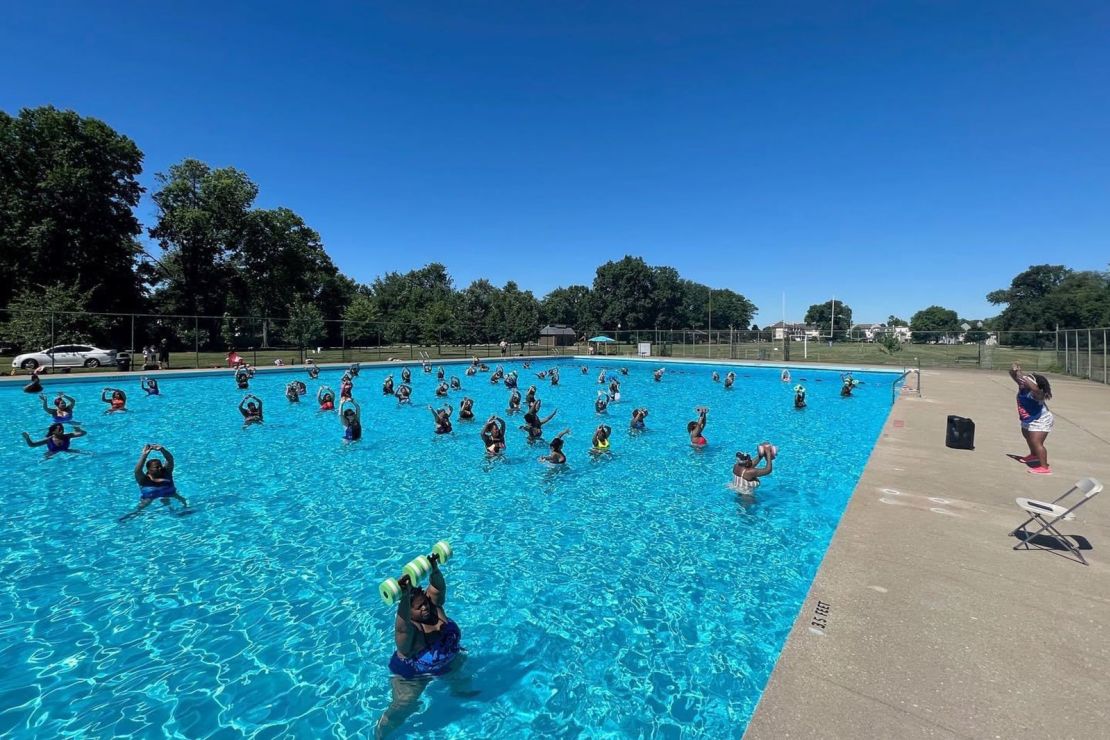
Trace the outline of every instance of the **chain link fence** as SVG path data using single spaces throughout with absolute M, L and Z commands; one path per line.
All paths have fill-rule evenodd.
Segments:
M 574 337 L 537 337 L 502 348 L 499 343 L 512 332 L 496 325 L 469 326 L 454 319 L 440 326 L 392 321 L 360 322 L 330 320 L 306 326 L 294 319 L 232 316 L 208 316 L 2 310 L 0 314 L 0 354 L 10 366 L 17 354 L 64 347 L 81 346 L 114 351 L 134 369 L 227 367 L 235 355 L 255 365 L 364 361 L 442 359 L 536 355 L 646 356 L 801 363 L 1007 369 L 1014 361 L 1027 368 L 1107 382 L 1107 329 L 1062 329 L 1057 331 L 953 332 L 914 332 L 895 341 L 881 334 L 868 335 L 858 330 L 828 336 L 815 332 L 783 337 L 781 330 L 745 331 L 726 329 L 626 329 L 577 331 Z M 57 352 L 32 360 L 34 365 L 59 367 Z M 31 359 L 12 370 L 29 369 Z

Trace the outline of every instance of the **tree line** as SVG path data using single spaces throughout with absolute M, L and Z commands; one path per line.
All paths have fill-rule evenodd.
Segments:
M 631 255 L 597 267 L 592 283 L 558 287 L 540 299 L 511 280 L 501 287 L 482 279 L 457 288 L 443 264 L 433 263 L 403 273 L 389 272 L 364 285 L 342 274 L 325 250 L 320 235 L 290 208 L 263 209 L 254 205 L 260 190 L 247 174 L 233 167 L 216 167 L 187 158 L 155 176 L 156 223 L 145 227 L 134 214 L 144 190 L 138 181 L 144 156 L 134 141 L 98 120 L 48 106 L 22 110 L 16 117 L 0 112 L 0 305 L 9 308 L 2 330 L 6 343 L 43 344 L 44 310 L 62 315 L 54 334 L 58 341 L 80 341 L 107 334 L 116 342 L 127 341 L 124 322 L 78 312 L 159 314 L 159 337 L 208 349 L 250 344 L 439 343 L 527 342 L 535 340 L 543 323 L 567 325 L 580 334 L 619 329 L 726 329 L 749 329 L 758 308 L 742 294 L 684 279 L 674 267 L 651 265 Z M 1015 278 L 1009 289 L 992 292 L 987 298 L 1006 308 L 983 329 L 1110 325 L 1110 284 L 1105 273 L 1074 272 L 1063 266 L 1040 265 Z M 810 306 L 805 322 L 846 333 L 852 326 L 851 306 L 826 302 Z M 909 323 L 915 331 L 956 331 L 962 321 L 950 310 L 935 305 L 914 314 Z M 187 318 L 195 315 L 224 317 L 201 325 Z M 160 248 L 151 255 L 140 238 L 144 234 Z M 244 316 L 271 319 L 247 321 Z

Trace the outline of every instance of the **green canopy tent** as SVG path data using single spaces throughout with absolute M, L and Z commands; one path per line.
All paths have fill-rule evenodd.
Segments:
M 606 344 L 611 343 L 617 341 L 605 335 L 599 335 L 588 340 L 589 343 Z

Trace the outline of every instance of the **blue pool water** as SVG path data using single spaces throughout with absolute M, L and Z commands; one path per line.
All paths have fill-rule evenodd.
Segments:
M 163 397 L 145 398 L 131 378 L 128 414 L 102 415 L 98 384 L 47 377 L 47 391 L 65 390 L 78 399 L 76 415 L 90 433 L 73 444 L 85 454 L 47 458 L 21 441 L 21 429 L 40 437 L 49 423 L 35 396 L 0 388 L 0 409 L 8 430 L 0 455 L 5 490 L 0 545 L 0 736 L 366 736 L 392 700 L 387 664 L 393 649 L 393 610 L 380 602 L 376 585 L 442 537 L 452 542 L 456 557 L 443 568 L 449 589 L 445 612 L 461 625 L 468 658 L 450 679 L 431 682 L 397 736 L 444 737 L 602 736 L 725 737 L 742 734 L 891 405 L 891 374 L 861 373 L 855 397 L 840 399 L 838 372 L 797 368 L 789 385 L 773 369 L 738 367 L 736 388 L 728 392 L 709 378 L 714 366 L 671 364 L 661 384 L 651 380 L 651 365 L 635 362 L 605 420 L 615 428 L 611 454 L 595 459 L 586 451 L 598 419 L 592 407 L 602 362 L 564 360 L 558 388 L 519 368 L 523 387 L 535 382 L 546 411 L 559 410 L 546 436 L 570 426 L 565 470 L 550 469 L 536 460 L 547 446 L 529 447 L 509 416 L 508 455 L 487 460 L 474 422 L 455 422 L 455 434 L 436 438 L 426 405 L 433 402 L 434 377 L 414 366 L 414 406 L 402 408 L 379 390 L 387 370 L 367 367 L 355 382 L 366 428 L 362 442 L 344 445 L 336 416 L 284 401 L 283 388 L 305 372 L 260 373 L 250 385 L 266 402 L 266 424 L 243 431 L 235 406 L 242 395 L 229 375 L 162 379 Z M 143 443 L 161 443 L 177 456 L 177 485 L 196 511 L 181 517 L 156 504 L 131 522 L 116 523 L 139 499 L 132 472 Z M 753 503 L 727 489 L 735 454 L 766 439 L 778 443 L 780 456 Z M 479 421 L 506 408 L 507 390 L 448 364 L 465 386 L 449 400 L 472 396 Z M 707 450 L 691 450 L 685 428 L 698 404 L 710 406 Z M 627 422 L 633 406 L 649 407 L 648 432 L 630 437 Z M 809 409 L 794 411 L 790 387 L 801 380 L 809 390 Z M 325 369 L 320 379 L 338 390 L 339 369 Z

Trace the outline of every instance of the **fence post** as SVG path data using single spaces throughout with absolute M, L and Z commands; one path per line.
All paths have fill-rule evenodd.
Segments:
M 129 366 L 132 370 L 135 364 L 134 351 L 135 325 L 135 315 L 131 314 L 131 334 L 130 349 L 129 351 L 131 359 L 131 365 Z
M 51 325 L 51 337 L 50 341 L 51 353 L 51 371 L 53 372 L 55 368 L 55 362 L 53 349 L 56 345 L 55 334 L 54 313 L 51 310 L 50 327 Z
M 199 370 L 199 316 L 195 315 L 194 320 L 195 358 L 195 367 Z
M 1092 373 L 1092 356 L 1091 335 L 1091 331 L 1089 328 L 1087 332 L 1088 344 L 1088 358 L 1087 375 L 1087 379 L 1091 379 Z

